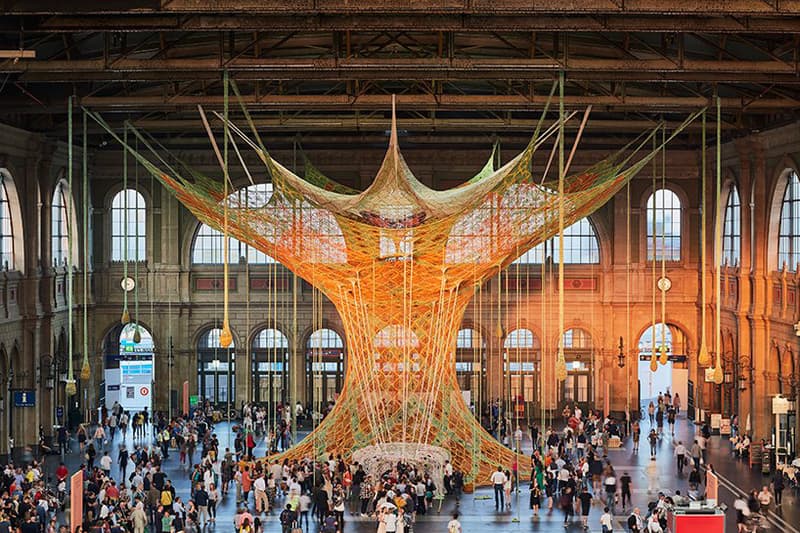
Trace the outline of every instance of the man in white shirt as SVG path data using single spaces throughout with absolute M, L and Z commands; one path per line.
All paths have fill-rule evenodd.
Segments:
M 447 531 L 449 533 L 462 533 L 462 528 L 458 518 L 459 515 L 458 512 L 454 512 L 451 519 L 448 524 Z
M 603 533 L 611 533 L 613 530 L 613 519 L 609 509 L 609 507 L 605 507 L 603 513 L 600 518 L 600 523 Z
M 106 451 L 100 461 L 100 465 L 101 469 L 106 476 L 109 476 L 112 463 L 111 457 L 107 451 Z
M 269 512 L 269 504 L 266 492 L 266 480 L 263 474 L 253 482 L 254 493 L 255 507 L 257 513 L 265 512 Z
M 682 474 L 684 465 L 686 464 L 686 457 L 688 453 L 686 447 L 679 440 L 675 449 L 674 454 L 677 459 L 677 466 L 679 474 Z
M 506 477 L 502 470 L 502 467 L 498 466 L 496 471 L 491 476 L 490 480 L 494 488 L 494 496 L 496 508 L 495 510 L 498 511 L 504 508 L 504 485 L 506 481 Z

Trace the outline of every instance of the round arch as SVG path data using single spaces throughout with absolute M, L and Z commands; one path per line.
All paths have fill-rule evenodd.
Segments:
M 78 264 L 79 258 L 78 251 L 81 244 L 82 234 L 82 227 L 78 222 L 78 215 L 73 192 L 70 188 L 68 181 L 60 177 L 55 182 L 49 192 L 50 205 L 49 236 L 50 262 L 51 266 L 63 266 L 68 253 L 70 264 L 82 269 L 82 265 Z M 71 236 L 71 248 L 69 244 L 69 236 Z M 68 235 L 71 229 L 73 234 Z
M 678 263 L 683 262 L 687 256 L 688 252 L 688 240 L 686 237 L 686 229 L 689 228 L 689 213 L 691 205 L 688 196 L 681 186 L 670 180 L 666 180 L 663 188 L 669 191 L 675 195 L 680 205 L 680 244 L 679 251 L 680 257 Z M 649 248 L 647 235 L 648 213 L 648 204 L 651 197 L 655 192 L 662 189 L 660 181 L 654 189 L 651 183 L 644 191 L 640 199 L 639 209 L 641 214 L 639 224 L 639 261 L 645 263 L 650 261 L 648 252 Z
M 193 345 L 196 351 L 197 371 L 197 388 L 199 397 L 216 407 L 226 405 L 225 412 L 230 412 L 227 406 L 235 402 L 236 378 L 236 352 L 239 347 L 237 335 L 232 331 L 233 341 L 229 347 L 225 348 L 220 345 L 221 324 L 213 323 L 198 329 L 195 335 Z
M 291 351 L 288 337 L 280 328 L 265 326 L 255 330 L 250 341 L 250 363 L 252 394 L 253 401 L 257 403 L 269 403 L 273 408 L 278 404 L 286 406 L 289 399 L 290 381 L 290 367 L 289 360 Z
M 800 164 L 787 153 L 776 166 L 770 194 L 767 197 L 769 204 L 766 208 L 768 209 L 768 221 L 765 235 L 763 235 L 763 242 L 766 242 L 767 251 L 767 271 L 776 271 L 782 268 L 778 261 L 779 250 L 777 237 L 780 232 L 780 220 L 783 202 L 791 173 L 797 173 L 800 177 Z M 757 238 L 756 243 L 761 241 Z
M 106 385 L 100 395 L 104 406 L 109 410 L 117 403 L 126 411 L 136 412 L 152 409 L 154 365 L 156 347 L 151 330 L 141 323 L 132 322 L 124 325 L 117 323 L 108 328 L 102 340 L 103 374 L 102 379 Z
M 336 400 L 343 387 L 346 368 L 346 344 L 344 336 L 336 329 L 324 322 L 318 329 L 310 329 L 303 338 L 303 348 L 305 355 L 305 369 L 307 377 L 306 390 L 306 400 L 318 412 Z
M 10 171 L 6 168 L 0 168 L 0 185 L 3 189 L 8 203 L 8 224 L 10 225 L 11 235 L 8 244 L 8 250 L 5 249 L 6 243 L 3 244 L 3 258 L 0 262 L 0 268 L 5 269 L 8 262 L 8 270 L 13 270 L 24 271 L 25 267 L 25 230 L 23 222 L 20 200 L 14 179 Z M 5 216 L 0 213 L 0 220 L 5 225 Z M 8 253 L 10 257 L 5 256 Z

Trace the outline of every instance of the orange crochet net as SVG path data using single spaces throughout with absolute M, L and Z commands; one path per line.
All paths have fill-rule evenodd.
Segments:
M 484 431 L 464 402 L 455 375 L 456 338 L 464 311 L 479 286 L 525 251 L 558 233 L 557 184 L 537 181 L 530 170 L 538 148 L 557 131 L 557 125 L 537 132 L 527 148 L 497 171 L 490 166 L 461 186 L 445 191 L 431 190 L 416 179 L 399 152 L 394 115 L 391 136 L 385 158 L 372 184 L 362 193 L 331 182 L 315 169 L 305 180 L 273 160 L 263 147 L 254 127 L 252 141 L 233 125 L 232 130 L 254 148 L 272 176 L 274 191 L 268 202 L 229 199 L 228 234 L 272 256 L 328 296 L 344 323 L 348 356 L 344 387 L 333 410 L 310 435 L 279 457 L 284 458 L 322 457 L 330 453 L 348 454 L 365 446 L 416 443 L 442 447 L 450 452 L 453 464 L 462 470 L 468 483 L 485 484 L 498 465 L 508 468 L 516 461 L 524 475 L 530 464 Z M 633 162 L 631 151 L 619 152 L 566 180 L 564 203 L 566 227 L 602 206 L 655 155 L 652 151 Z M 133 154 L 204 223 L 223 231 L 223 185 L 186 167 L 174 168 L 161 160 L 160 166 L 137 153 Z M 114 134 L 98 115 L 92 117 Z

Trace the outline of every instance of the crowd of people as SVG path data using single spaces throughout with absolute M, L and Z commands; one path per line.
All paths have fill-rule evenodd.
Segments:
M 452 495 L 458 502 L 464 487 L 464 474 L 448 462 L 444 466 L 443 486 L 438 488 L 428 472 L 400 462 L 385 471 L 374 474 L 334 453 L 325 460 L 269 461 L 255 453 L 257 446 L 274 453 L 292 446 L 292 422 L 311 414 L 300 404 L 271 412 L 260 406 L 242 405 L 240 422 L 224 430 L 233 432 L 232 449 L 222 448 L 215 427 L 216 414 L 208 403 L 196 408 L 187 416 L 168 418 L 160 413 L 128 413 L 116 403 L 95 427 L 80 426 L 75 434 L 80 453 L 83 478 L 83 520 L 77 531 L 97 533 L 199 533 L 217 521 L 217 508 L 225 501 L 236 501 L 232 527 L 238 533 L 260 533 L 267 520 L 279 522 L 284 533 L 295 530 L 340 533 L 351 515 L 374 521 L 377 533 L 406 533 L 412 531 L 418 517 L 441 505 L 441 496 Z M 703 497 L 703 468 L 707 468 L 706 443 L 711 430 L 705 424 L 687 445 L 673 436 L 670 441 L 679 475 L 688 470 L 689 491 L 685 494 L 648 487 L 656 497 L 642 510 L 632 503 L 634 479 L 626 469 L 613 465 L 608 452 L 618 439 L 630 435 L 636 454 L 643 426 L 650 424 L 648 437 L 653 458 L 667 434 L 659 420 L 667 420 L 669 435 L 674 436 L 674 417 L 680 410 L 680 398 L 666 394 L 648 406 L 646 419 L 629 423 L 590 410 L 585 414 L 575 405 L 563 409 L 564 429 L 549 427 L 544 432 L 533 422 L 523 427 L 508 420 L 498 402 L 490 403 L 483 415 L 488 428 L 503 443 L 521 451 L 523 436 L 532 446 L 528 504 L 535 520 L 543 513 L 563 512 L 565 528 L 576 522 L 588 530 L 590 513 L 603 531 L 614 531 L 614 520 L 623 514 L 628 531 L 657 533 L 666 530 L 666 509 Z M 0 531 L 62 533 L 57 518 L 59 511 L 69 511 L 67 487 L 69 472 L 62 462 L 52 484 L 47 484 L 42 466 L 33 460 L 4 468 L 1 488 Z M 509 512 L 513 496 L 522 490 L 516 465 L 499 466 L 485 482 L 493 487 L 496 512 Z M 736 503 L 740 530 L 766 509 L 780 503 L 781 479 L 774 483 L 774 493 L 765 487 Z M 57 433 L 58 451 L 69 452 L 70 435 L 62 428 Z M 448 523 L 448 533 L 462 532 L 457 511 Z M 174 484 L 166 470 L 190 480 Z

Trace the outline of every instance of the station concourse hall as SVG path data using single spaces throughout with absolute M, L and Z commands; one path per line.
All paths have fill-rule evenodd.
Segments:
M 108 2 L 30 0 L 0 3 L 0 533 L 512 533 L 517 532 L 800 533 L 800 95 L 800 3 L 796 1 L 508 0 L 297 0 L 113 0 Z

